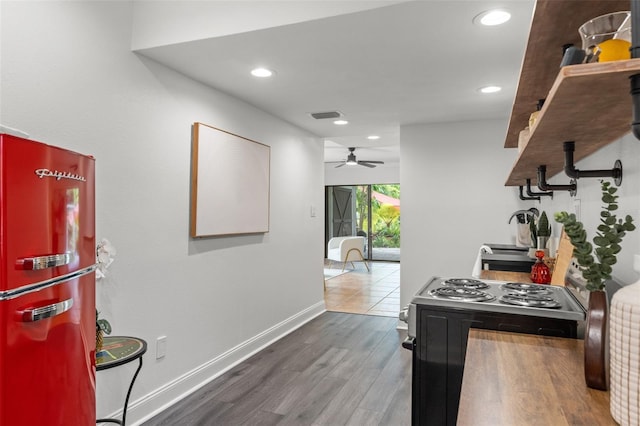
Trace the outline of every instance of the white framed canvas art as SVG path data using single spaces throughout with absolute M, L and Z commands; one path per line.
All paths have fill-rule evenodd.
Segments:
M 270 170 L 270 147 L 266 145 L 205 124 L 196 122 L 192 130 L 191 211 L 190 234 L 192 238 L 244 234 L 265 233 L 269 231 Z

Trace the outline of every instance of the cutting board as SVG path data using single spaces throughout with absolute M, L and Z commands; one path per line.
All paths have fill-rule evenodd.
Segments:
M 551 284 L 563 286 L 565 285 L 565 276 L 572 258 L 574 248 L 569 238 L 563 229 L 556 254 L 556 260 L 554 270 L 552 275 Z

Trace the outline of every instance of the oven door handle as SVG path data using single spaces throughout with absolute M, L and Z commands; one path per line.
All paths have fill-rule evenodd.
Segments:
M 403 348 L 413 351 L 415 347 L 415 338 L 410 337 L 406 337 L 402 343 L 403 344 L 401 344 Z

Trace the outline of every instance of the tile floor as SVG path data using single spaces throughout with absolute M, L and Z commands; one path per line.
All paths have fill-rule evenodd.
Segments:
M 354 268 L 348 263 L 346 267 L 350 272 L 325 280 L 325 303 L 328 311 L 397 317 L 399 312 L 400 298 L 399 288 L 400 284 L 400 264 L 396 262 L 369 262 L 369 272 L 362 262 L 354 262 Z M 332 268 L 342 268 L 341 264 L 334 262 Z M 325 259 L 325 268 L 329 268 L 329 261 Z

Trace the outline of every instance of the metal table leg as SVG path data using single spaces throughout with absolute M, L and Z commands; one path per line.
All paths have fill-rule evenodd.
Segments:
M 125 400 L 123 411 L 122 420 L 114 419 L 97 419 L 95 423 L 115 423 L 124 426 L 126 426 L 126 417 L 128 406 L 129 399 L 136 379 L 139 373 L 142 368 L 143 361 L 141 355 L 139 358 L 139 365 L 134 374 L 131 381 Z

